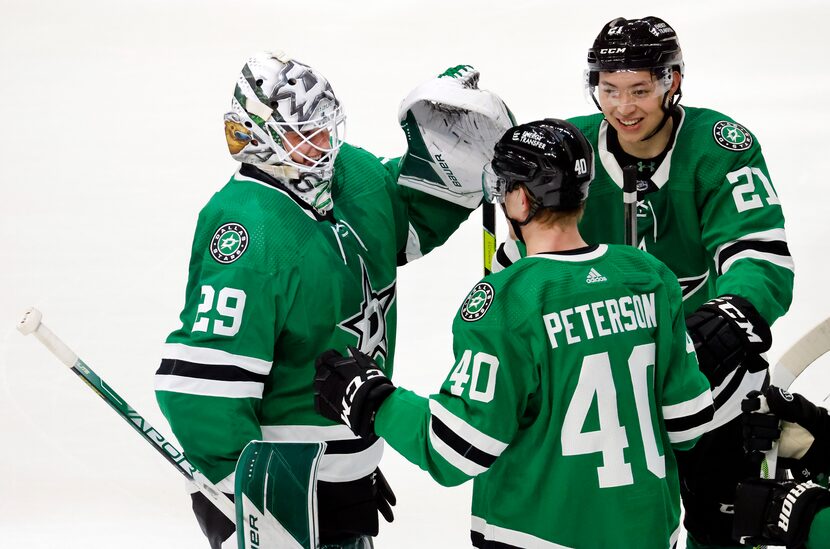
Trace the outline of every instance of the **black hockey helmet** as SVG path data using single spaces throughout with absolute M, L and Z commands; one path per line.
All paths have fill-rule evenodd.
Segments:
M 589 185 L 593 178 L 594 161 L 592 148 L 580 130 L 567 121 L 556 119 L 546 119 L 516 126 L 508 130 L 497 143 L 489 172 L 490 184 L 485 185 L 489 201 L 502 201 L 505 193 L 510 192 L 518 183 L 524 186 L 534 203 L 531 213 L 522 224 L 528 222 L 540 207 L 556 211 L 574 211 L 587 199 Z
M 682 76 L 684 72 L 682 53 L 677 35 L 673 28 L 658 17 L 649 16 L 639 19 L 616 18 L 605 25 L 589 50 L 587 59 L 591 85 L 597 85 L 598 72 L 610 72 L 624 70 L 654 70 L 665 68 L 679 72 Z

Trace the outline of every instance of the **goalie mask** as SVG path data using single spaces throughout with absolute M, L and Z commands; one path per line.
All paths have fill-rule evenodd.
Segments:
M 224 117 L 225 133 L 230 153 L 237 161 L 254 165 L 268 174 L 287 182 L 300 198 L 322 213 L 331 209 L 331 181 L 335 159 L 344 137 L 345 118 L 340 104 L 327 80 L 313 68 L 292 59 L 279 52 L 261 52 L 249 57 L 239 76 L 234 92 L 231 109 Z

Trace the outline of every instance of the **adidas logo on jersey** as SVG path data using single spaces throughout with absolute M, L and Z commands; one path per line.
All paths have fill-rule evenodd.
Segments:
M 594 283 L 607 281 L 607 278 L 599 273 L 596 269 L 592 268 L 591 269 L 586 278 L 586 283 Z

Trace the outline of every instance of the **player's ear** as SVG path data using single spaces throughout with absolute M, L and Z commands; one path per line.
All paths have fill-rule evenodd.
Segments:
M 525 186 L 521 184 L 520 189 L 520 204 L 522 208 L 525 219 L 530 212 L 532 201 L 530 196 Z
M 677 91 L 680 87 L 682 82 L 682 76 L 679 71 L 673 71 L 673 75 L 671 89 L 670 88 L 671 94 L 669 95 L 673 96 Z

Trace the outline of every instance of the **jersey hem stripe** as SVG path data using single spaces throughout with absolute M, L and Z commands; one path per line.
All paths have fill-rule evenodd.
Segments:
M 471 516 L 471 537 L 475 547 L 500 548 L 515 548 L 552 549 L 574 549 L 567 546 L 548 541 L 530 534 L 489 524 L 481 517 Z M 477 538 L 482 541 L 482 545 L 475 545 Z

